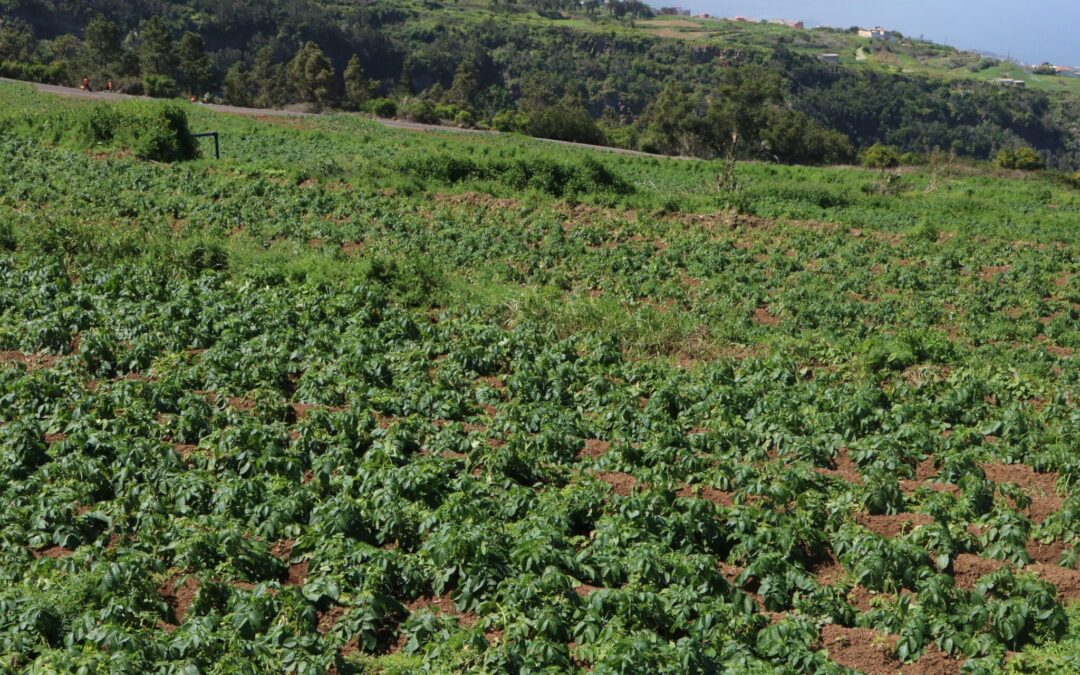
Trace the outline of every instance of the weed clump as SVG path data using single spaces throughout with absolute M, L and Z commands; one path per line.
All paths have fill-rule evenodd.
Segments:
M 198 155 L 198 146 L 189 129 L 186 113 L 176 106 L 142 102 L 132 102 L 113 106 L 94 106 L 67 113 L 74 118 L 73 130 L 78 141 L 88 145 L 118 146 L 130 150 L 137 158 L 156 161 L 171 162 L 195 159 Z
M 591 157 L 575 162 L 567 162 L 544 156 L 503 160 L 483 160 L 442 154 L 426 156 L 401 168 L 419 178 L 453 184 L 474 181 L 493 181 L 517 191 L 534 190 L 556 197 L 577 196 L 592 194 L 629 194 L 633 192 L 632 186 L 605 164 Z

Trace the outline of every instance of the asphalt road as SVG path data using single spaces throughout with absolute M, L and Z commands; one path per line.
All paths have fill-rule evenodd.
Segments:
M 42 92 L 61 96 L 96 100 L 143 99 L 148 97 L 138 97 L 115 93 L 107 93 L 99 91 L 87 91 L 76 88 L 36 83 L 24 82 L 0 77 L 1 82 L 28 84 Z M 419 132 L 441 132 L 466 134 L 499 135 L 497 131 L 458 128 L 363 116 L 386 127 Z M 255 117 L 318 117 L 320 114 L 273 109 L 260 109 L 223 105 L 199 103 L 195 105 L 217 112 Z M 633 156 L 655 157 L 666 159 L 689 159 L 680 157 L 671 157 L 631 150 L 548 139 L 534 139 L 546 143 Z M 354 113 L 333 113 L 337 114 L 356 114 Z

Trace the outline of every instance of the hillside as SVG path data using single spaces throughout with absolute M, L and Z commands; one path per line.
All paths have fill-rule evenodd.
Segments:
M 0 669 L 18 672 L 563 673 L 699 673 L 1070 672 L 1080 649 L 1076 440 L 1080 334 L 1080 189 L 1057 173 L 1004 171 L 938 154 L 929 165 L 892 171 L 630 156 L 559 146 L 524 137 L 392 130 L 355 115 L 254 118 L 153 101 L 91 102 L 46 96 L 24 86 L 0 84 L 0 496 Z M 223 159 L 203 157 L 191 132 L 220 131 Z
M 1080 169 L 1080 124 L 1070 79 L 1028 76 L 1029 89 L 1008 89 L 985 82 L 1006 73 L 1006 66 L 919 41 L 872 48 L 850 33 L 826 30 L 796 31 L 779 26 L 655 17 L 641 4 L 623 3 L 584 14 L 473 0 L 448 3 L 379 0 L 362 3 L 267 2 L 251 9 L 247 3 L 153 2 L 140 1 L 65 3 L 54 0 L 3 0 L 5 24 L 0 24 L 0 75 L 73 85 L 86 76 L 99 88 L 109 78 L 126 91 L 163 95 L 207 94 L 238 105 L 357 109 L 419 121 L 493 127 L 541 136 L 700 157 L 727 156 L 811 164 L 851 162 L 864 148 L 881 143 L 924 155 L 938 150 L 987 160 L 1003 149 L 1032 146 L 1052 168 Z M 823 63 L 817 58 L 826 51 L 840 54 L 840 65 Z

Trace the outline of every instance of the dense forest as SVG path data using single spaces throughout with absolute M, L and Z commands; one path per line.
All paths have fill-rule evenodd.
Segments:
M 1004 149 L 1032 147 L 1053 167 L 1080 167 L 1080 128 L 1075 107 L 1043 93 L 839 66 L 789 51 L 781 41 L 771 46 L 693 43 L 659 38 L 626 28 L 653 11 L 639 1 L 585 2 L 585 20 L 610 23 L 612 29 L 559 25 L 563 2 L 492 2 L 493 12 L 449 12 L 437 2 L 414 3 L 379 0 L 337 4 L 298 0 L 272 0 L 260 3 L 199 0 L 0 0 L 0 75 L 58 83 L 114 81 L 122 92 L 159 96 L 195 96 L 243 106 L 278 107 L 300 104 L 316 109 L 360 110 L 424 122 L 444 121 L 562 139 L 709 157 L 726 155 L 802 163 L 845 162 L 872 144 L 887 144 L 915 154 L 939 150 L 985 159 Z

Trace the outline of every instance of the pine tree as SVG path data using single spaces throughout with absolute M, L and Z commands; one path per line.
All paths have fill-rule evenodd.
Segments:
M 320 48 L 314 42 L 307 42 L 290 63 L 287 70 L 289 80 L 297 94 L 295 98 L 301 102 L 313 103 L 320 107 L 328 106 L 334 102 L 334 70 L 329 60 Z
M 100 68 L 106 68 L 111 64 L 119 60 L 122 56 L 122 47 L 120 30 L 118 26 L 101 15 L 98 15 L 87 24 L 85 31 L 84 48 L 87 59 L 93 66 Z
M 210 58 L 206 52 L 205 44 L 201 36 L 192 32 L 185 32 L 181 38 L 178 50 L 179 69 L 182 75 L 182 82 L 187 88 L 190 93 L 198 94 L 208 87 L 212 78 L 212 66 Z
M 140 27 L 140 34 L 141 42 L 139 50 L 140 64 L 144 77 L 150 75 L 166 76 L 171 77 L 175 69 L 174 43 L 165 24 L 160 18 L 156 17 L 143 22 Z
M 346 101 L 356 108 L 360 108 L 375 94 L 376 86 L 372 81 L 368 80 L 362 64 L 358 56 L 354 54 L 350 59 L 343 73 L 343 77 Z

